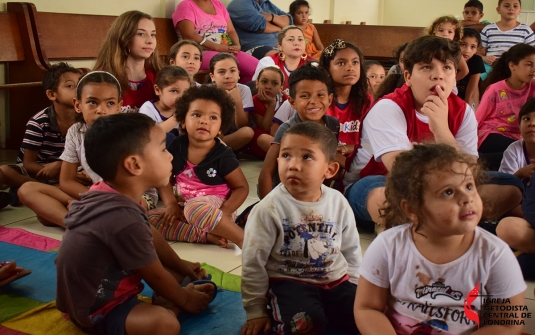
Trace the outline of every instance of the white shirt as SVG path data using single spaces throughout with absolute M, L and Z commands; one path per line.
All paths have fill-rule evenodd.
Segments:
M 297 112 L 293 107 L 292 109 L 290 102 L 287 100 L 282 103 L 282 104 L 277 110 L 273 118 L 273 122 L 275 122 L 279 124 L 281 124 L 287 121 L 293 117 Z
M 525 157 L 523 145 L 524 145 L 524 140 L 521 139 L 511 143 L 505 151 L 500 165 L 499 172 L 505 172 L 503 173 L 513 174 L 523 167 L 527 165 L 531 164 L 531 162 L 527 162 Z
M 84 135 L 88 128 L 87 124 L 78 122 L 71 126 L 68 130 L 66 137 L 65 143 L 65 147 L 63 153 L 60 157 L 61 160 L 71 163 L 79 164 L 84 170 L 87 175 L 91 179 L 93 183 L 97 183 L 103 179 L 91 169 L 88 164 L 85 157 L 84 139 Z

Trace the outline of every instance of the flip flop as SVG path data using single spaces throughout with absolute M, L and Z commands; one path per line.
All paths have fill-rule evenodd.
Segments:
M 218 289 L 216 284 L 212 281 L 211 280 L 211 275 L 207 274 L 205 278 L 203 279 L 193 281 L 192 282 L 190 277 L 189 276 L 185 278 L 184 279 L 180 285 L 184 287 L 191 283 L 192 284 L 196 285 L 209 284 L 213 285 L 214 289 L 212 299 L 209 301 L 211 302 L 216 298 Z
M 9 277 L 0 282 L 0 287 L 4 286 L 14 281 L 24 277 L 30 274 L 31 274 L 31 270 L 28 270 L 27 269 L 17 272 Z M 10 263 L 3 262 L 5 263 L 0 263 L 0 268 L 4 267 L 5 266 Z

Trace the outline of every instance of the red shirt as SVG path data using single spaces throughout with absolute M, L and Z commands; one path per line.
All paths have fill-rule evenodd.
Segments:
M 146 101 L 150 101 L 156 99 L 156 96 L 154 91 L 155 77 L 155 73 L 147 68 L 146 70 L 146 78 L 140 81 L 129 81 L 129 84 L 137 85 L 137 90 L 133 90 L 129 87 L 122 97 L 123 107 L 129 107 L 128 112 L 136 112 Z

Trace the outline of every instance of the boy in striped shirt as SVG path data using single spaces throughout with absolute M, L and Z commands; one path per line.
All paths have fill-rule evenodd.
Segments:
M 67 130 L 73 125 L 75 112 L 73 102 L 75 95 L 76 85 L 82 73 L 79 69 L 74 68 L 66 63 L 62 62 L 52 66 L 47 72 L 43 80 L 43 85 L 46 94 L 52 105 L 37 113 L 28 121 L 23 139 L 17 159 L 17 164 L 6 165 L 0 166 L 0 185 L 10 186 L 10 193 L 0 192 L 0 209 L 10 204 L 13 206 L 18 204 L 17 190 L 24 182 L 37 180 L 51 184 L 55 184 L 58 182 L 61 164 L 59 158 L 63 151 Z

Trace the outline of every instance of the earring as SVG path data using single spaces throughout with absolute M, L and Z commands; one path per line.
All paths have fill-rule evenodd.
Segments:
M 306 60 L 308 56 L 307 55 L 305 52 L 301 57 L 302 60 Z
M 281 50 L 279 53 L 279 57 L 281 61 L 284 61 L 285 60 L 285 56 L 283 52 Z

